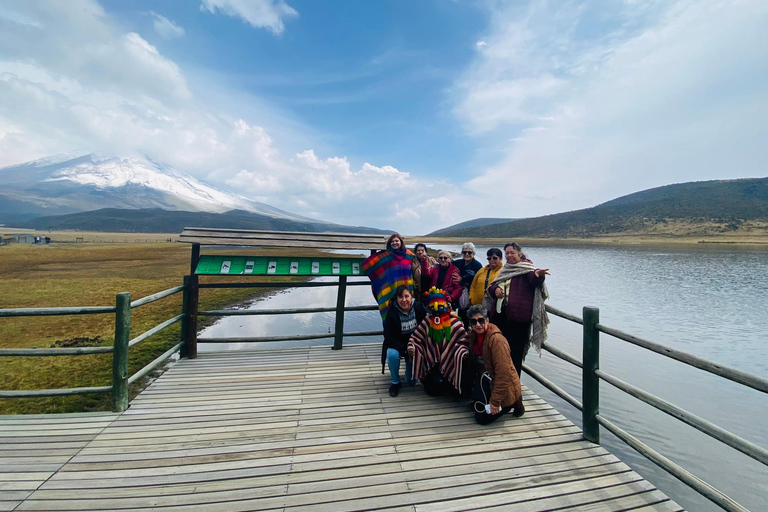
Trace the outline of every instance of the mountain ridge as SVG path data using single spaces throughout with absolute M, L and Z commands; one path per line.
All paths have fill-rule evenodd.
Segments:
M 588 238 L 621 234 L 648 234 L 673 236 L 730 233 L 742 230 L 756 231 L 768 235 L 768 228 L 762 228 L 763 223 L 768 226 L 768 178 L 745 178 L 733 180 L 715 180 L 675 184 L 652 188 L 623 196 L 589 208 L 531 218 L 519 219 L 499 224 L 488 224 L 465 229 L 441 230 L 440 235 L 453 237 L 468 236 L 495 238 L 528 237 L 535 238 Z
M 142 233 L 179 233 L 187 226 L 203 226 L 209 228 L 314 232 L 328 232 L 388 234 L 392 231 L 360 226 L 349 226 L 315 221 L 307 222 L 269 216 L 241 210 L 234 210 L 224 213 L 171 211 L 158 208 L 136 209 L 122 209 L 107 208 L 98 210 L 57 216 L 47 216 L 12 224 L 16 228 L 27 228 L 42 231 L 74 230 L 125 233 L 131 232 Z

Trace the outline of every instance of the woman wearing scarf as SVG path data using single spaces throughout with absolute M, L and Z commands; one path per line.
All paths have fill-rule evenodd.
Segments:
M 414 284 L 414 297 L 420 302 L 422 302 L 423 294 L 430 288 L 428 275 L 422 274 L 421 263 L 422 260 L 426 260 L 430 267 L 437 263 L 436 259 L 428 255 L 426 245 L 422 243 L 417 243 L 414 247 L 415 257 L 412 263 L 412 272 Z
M 407 285 L 402 285 L 397 288 L 396 293 L 390 304 L 384 324 L 384 339 L 381 358 L 383 375 L 385 359 L 389 368 L 391 379 L 391 385 L 389 389 L 390 396 L 395 397 L 399 394 L 401 383 L 399 372 L 401 358 L 406 357 L 406 365 L 405 378 L 409 386 L 415 385 L 416 380 L 413 376 L 412 367 L 412 358 L 406 355 L 406 347 L 410 336 L 426 316 L 426 309 L 420 301 L 415 301 Z
M 400 234 L 396 233 L 389 237 L 386 245 L 386 249 L 370 256 L 362 262 L 361 267 L 364 274 L 368 276 L 371 281 L 373 295 L 376 299 L 383 323 L 387 316 L 387 311 L 391 300 L 399 286 L 404 285 L 408 286 L 409 290 L 413 290 L 412 262 L 415 257 L 413 253 L 406 248 L 403 238 Z
M 486 292 L 483 304 L 491 315 L 491 320 L 500 330 L 509 343 L 512 361 L 518 375 L 522 376 L 522 363 L 531 344 L 540 355 L 542 343 L 547 339 L 547 326 L 549 322 L 544 303 L 549 296 L 544 281 L 549 269 L 537 269 L 525 256 L 517 243 L 509 243 L 504 246 L 506 262 Z
M 500 272 L 503 264 L 502 262 L 503 254 L 499 248 L 490 248 L 487 252 L 488 265 L 480 269 L 475 275 L 470 288 L 469 298 L 472 305 L 481 305 L 486 291 Z

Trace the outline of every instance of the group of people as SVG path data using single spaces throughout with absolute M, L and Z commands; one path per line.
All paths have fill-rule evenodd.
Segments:
M 405 382 L 412 387 L 420 380 L 427 394 L 434 396 L 449 393 L 471 398 L 476 421 L 487 425 L 510 411 L 517 417 L 524 413 L 520 380 L 523 360 L 532 344 L 539 353 L 546 336 L 548 320 L 544 303 L 548 296 L 544 281 L 549 269 L 536 268 L 517 243 L 510 242 L 502 249 L 492 248 L 487 251 L 487 265 L 475 259 L 475 245 L 469 242 L 462 245 L 461 258 L 454 260 L 448 251 L 439 251 L 437 259 L 428 255 L 425 244 L 417 244 L 412 253 L 406 246 L 402 236 L 396 233 L 388 238 L 385 250 L 373 254 L 362 263 L 361 268 L 370 279 L 384 326 L 384 341 L 382 349 L 382 374 L 386 363 L 389 369 L 391 384 L 388 393 L 395 398 L 402 387 L 400 375 L 401 360 L 405 359 Z

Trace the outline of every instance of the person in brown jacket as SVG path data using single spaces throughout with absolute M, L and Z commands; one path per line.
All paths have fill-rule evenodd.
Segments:
M 525 411 L 522 399 L 522 393 L 520 381 L 517 373 L 513 366 L 510 354 L 509 345 L 499 328 L 489 322 L 487 310 L 482 305 L 474 305 L 468 309 L 468 315 L 470 327 L 470 354 L 492 378 L 489 410 L 475 411 L 475 420 L 482 425 L 489 424 L 508 412 L 513 411 L 514 416 L 519 417 L 523 415 Z

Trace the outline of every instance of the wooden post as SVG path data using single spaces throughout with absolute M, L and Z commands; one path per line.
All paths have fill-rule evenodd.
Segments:
M 347 276 L 340 276 L 339 280 L 336 309 L 335 328 L 335 332 L 333 350 L 341 350 L 343 344 L 344 322 L 344 314 L 347 280 Z
M 584 306 L 583 311 L 583 374 L 582 378 L 583 424 L 583 434 L 585 439 L 596 444 L 600 444 L 599 425 L 595 416 L 599 413 L 599 379 L 595 373 L 599 368 L 599 332 L 596 327 L 599 322 L 599 308 Z
M 182 313 L 184 316 L 181 322 L 181 341 L 183 344 L 180 351 L 180 357 L 188 357 L 188 324 L 189 306 L 190 276 L 186 275 L 183 279 L 183 285 L 186 287 L 182 293 Z
M 128 407 L 128 347 L 130 336 L 130 293 L 123 292 L 116 295 L 116 308 L 115 335 L 113 351 L 112 394 L 112 410 L 115 412 L 124 412 Z
M 186 321 L 187 325 L 186 354 L 186 358 L 193 359 L 197 357 L 197 323 L 199 300 L 199 277 L 195 272 L 200 256 L 200 244 L 193 244 L 192 247 L 189 286 L 189 290 L 188 307 Z

